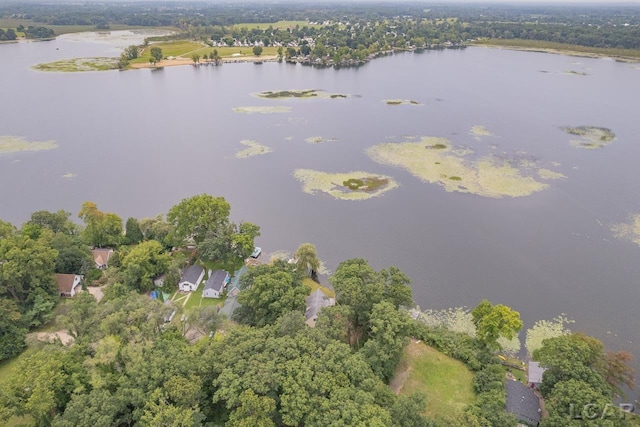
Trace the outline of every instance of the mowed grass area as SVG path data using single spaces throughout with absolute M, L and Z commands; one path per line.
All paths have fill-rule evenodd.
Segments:
M 297 21 L 293 20 L 289 21 L 285 20 L 286 21 L 279 21 L 272 23 L 242 23 L 234 25 L 234 28 L 241 29 L 239 28 L 255 29 L 259 29 L 263 30 L 271 27 L 275 29 L 285 29 L 294 28 L 298 26 L 302 28 L 304 26 L 317 28 L 322 27 L 322 24 L 311 24 L 307 21 L 303 21 L 301 20 Z
M 151 47 L 158 47 L 162 50 L 163 58 L 171 57 L 191 59 L 192 55 L 198 55 L 202 58 L 205 55 L 209 56 L 216 49 L 220 57 L 230 57 L 236 54 L 243 56 L 254 56 L 252 47 L 213 47 L 207 46 L 203 43 L 186 40 L 178 40 L 174 41 L 160 42 L 150 44 L 149 46 L 145 47 L 141 55 L 137 58 L 131 61 L 132 64 L 139 63 L 149 63 L 150 51 Z M 277 55 L 278 47 L 264 47 L 261 56 Z
M 472 386 L 474 376 L 472 372 L 461 362 L 445 355 L 421 342 L 412 341 L 405 349 L 404 355 L 400 363 L 395 376 L 390 385 L 393 391 L 402 395 L 409 396 L 419 392 L 427 395 L 427 405 L 425 414 L 438 419 L 460 413 L 469 405 L 473 403 L 475 396 Z

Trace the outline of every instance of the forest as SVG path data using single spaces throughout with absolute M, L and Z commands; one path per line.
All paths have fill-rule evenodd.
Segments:
M 183 199 L 162 216 L 124 221 L 115 213 L 101 211 L 94 202 L 84 202 L 74 222 L 70 211 L 36 211 L 20 228 L 0 220 L 0 360 L 9 360 L 0 366 L 0 421 L 13 425 L 60 426 L 348 426 L 516 426 L 516 416 L 505 411 L 507 371 L 499 356 L 504 340 L 514 339 L 523 326 L 518 311 L 485 300 L 465 315 L 471 323 L 472 333 L 457 332 L 448 325 L 433 325 L 416 314 L 409 278 L 395 266 L 376 271 L 365 259 L 355 258 L 341 262 L 323 285 L 317 282 L 322 264 L 312 243 L 301 244 L 290 260 L 275 258 L 258 262 L 250 257 L 261 228 L 248 222 L 235 223 L 230 220 L 231 206 L 224 198 L 203 194 Z M 532 356 L 547 368 L 540 390 L 547 401 L 548 414 L 542 426 L 583 425 L 568 408 L 593 404 L 604 409 L 634 381 L 628 352 L 608 352 L 598 339 L 565 330 L 545 329 Z M 395 394 L 389 386 L 410 341 L 423 342 L 444 355 L 460 361 L 472 374 L 473 401 L 457 412 L 438 417 L 428 415 L 431 396 Z M 230 317 L 222 313 L 218 305 L 180 305 L 170 298 L 153 298 L 154 294 L 183 294 L 176 289 L 183 271 L 191 264 L 234 272 L 247 261 L 251 264 L 239 280 L 238 306 Z M 306 299 L 315 287 L 335 297 L 335 305 L 322 307 L 313 325 L 306 318 Z M 71 298 L 61 298 L 55 273 L 83 275 L 83 290 Z M 635 417 L 615 409 L 591 425 L 614 426 L 636 425 Z M 36 332 L 64 328 L 70 340 L 39 341 Z M 90 249 L 109 248 L 108 266 L 97 265 Z
M 19 2 L 0 5 L 0 17 L 9 22 L 20 20 L 31 22 L 37 30 L 26 36 L 35 38 L 50 37 L 39 27 L 54 26 L 85 26 L 103 30 L 113 25 L 124 25 L 136 27 L 167 27 L 179 29 L 181 36 L 199 37 L 206 41 L 215 41 L 228 37 L 237 38 L 250 36 L 249 41 L 259 40 L 266 45 L 282 45 L 308 37 L 328 50 L 325 54 L 330 56 L 360 53 L 361 56 L 384 50 L 404 48 L 446 48 L 445 43 L 466 44 L 480 39 L 497 40 L 523 39 L 597 48 L 640 50 L 640 8 L 636 5 L 525 5 L 521 6 L 488 4 L 452 5 L 417 3 L 387 3 L 365 4 L 324 3 L 248 4 L 240 5 L 190 2 L 136 3 L 117 3 L 45 4 Z M 274 23 L 279 21 L 314 22 L 322 25 L 301 25 L 284 30 L 275 28 L 251 28 L 249 35 L 240 32 L 249 30 L 249 24 Z

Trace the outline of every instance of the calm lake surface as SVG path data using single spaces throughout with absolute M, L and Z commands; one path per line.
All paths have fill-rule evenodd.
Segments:
M 362 256 L 377 269 L 395 265 L 412 277 L 415 301 L 423 308 L 474 307 L 483 297 L 519 310 L 527 328 L 539 319 L 550 319 L 563 313 L 577 322 L 569 327 L 597 336 L 612 348 L 625 348 L 639 357 L 640 246 L 613 237 L 609 227 L 640 211 L 640 181 L 638 174 L 640 123 L 639 116 L 640 70 L 638 65 L 605 60 L 480 48 L 395 55 L 375 60 L 358 69 L 318 69 L 281 63 L 229 64 L 219 67 L 168 67 L 160 71 L 143 70 L 78 73 L 46 73 L 30 69 L 34 64 L 66 58 L 116 55 L 131 42 L 68 36 L 49 42 L 0 45 L 1 135 L 17 135 L 32 140 L 56 140 L 58 149 L 0 155 L 0 217 L 18 225 L 39 209 L 78 211 L 83 201 L 94 200 L 102 210 L 140 218 L 165 213 L 182 198 L 201 193 L 224 196 L 232 205 L 232 219 L 254 222 L 263 228 L 258 243 L 265 251 L 294 250 L 303 242 L 313 242 L 332 271 L 341 260 Z M 566 175 L 567 179 L 548 181 L 550 188 L 527 197 L 495 199 L 444 191 L 440 186 L 422 182 L 403 169 L 376 164 L 364 151 L 372 145 L 421 135 L 448 137 L 454 144 L 512 159 L 525 158 Z M 299 167 L 335 173 L 362 170 L 394 176 L 401 187 L 367 201 L 339 201 L 326 194 L 305 194 L 292 174 Z M 610 145 L 597 151 L 573 148 L 561 126 L 598 125 L 612 129 L 618 138 Z M 318 89 L 357 96 L 346 99 L 261 100 L 251 93 L 288 89 Z M 245 159 L 234 158 L 246 138 L 271 147 L 274 152 Z M 232 108 L 244 106 L 290 106 L 292 112 L 276 114 L 238 114 Z M 423 106 L 386 106 L 385 99 L 413 99 Z M 469 130 L 478 124 L 494 133 L 476 140 Z M 310 145 L 304 139 L 315 136 L 340 140 Z

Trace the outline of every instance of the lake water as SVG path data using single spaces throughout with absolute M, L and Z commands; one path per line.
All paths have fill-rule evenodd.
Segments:
M 527 328 L 539 319 L 550 319 L 564 312 L 577 322 L 570 327 L 597 336 L 613 348 L 625 348 L 639 357 L 640 246 L 613 237 L 609 227 L 640 211 L 638 94 L 640 90 L 640 67 L 608 60 L 480 48 L 395 55 L 375 60 L 358 69 L 318 69 L 287 64 L 226 64 L 220 67 L 168 67 L 160 71 L 143 70 L 78 73 L 43 73 L 29 68 L 38 63 L 83 56 L 115 56 L 129 41 L 95 43 L 91 38 L 68 36 L 49 42 L 0 45 L 0 92 L 2 96 L 0 135 L 17 135 L 33 140 L 55 140 L 60 147 L 50 151 L 0 155 L 0 217 L 19 225 L 38 209 L 78 211 L 83 201 L 94 200 L 102 210 L 140 218 L 165 213 L 182 198 L 201 193 L 224 196 L 232 205 L 232 220 L 254 222 L 263 228 L 258 243 L 267 252 L 282 249 L 293 251 L 302 242 L 313 242 L 331 270 L 342 260 L 362 256 L 377 269 L 395 265 L 412 277 L 415 301 L 423 308 L 474 307 L 483 297 L 519 310 Z M 424 183 L 405 170 L 373 162 L 364 151 L 372 145 L 422 135 L 448 137 L 453 144 L 509 158 L 525 158 L 566 175 L 567 179 L 550 181 L 548 189 L 527 197 L 492 199 L 469 194 L 445 192 L 439 185 Z M 367 201 L 343 201 L 324 194 L 306 195 L 292 173 L 298 167 L 333 172 L 362 170 L 394 176 L 401 187 Z M 618 138 L 610 145 L 597 151 L 573 148 L 561 126 L 597 125 L 612 129 Z M 251 93 L 286 89 L 317 89 L 356 96 L 345 99 L 309 99 L 265 100 Z M 273 153 L 244 159 L 234 158 L 246 138 L 273 148 Z M 278 114 L 238 114 L 232 108 L 244 106 L 291 106 L 291 112 Z M 385 99 L 414 99 L 423 106 L 387 106 Z M 469 130 L 478 124 L 494 133 L 476 140 Z M 310 145 L 304 139 L 315 136 L 340 140 Z

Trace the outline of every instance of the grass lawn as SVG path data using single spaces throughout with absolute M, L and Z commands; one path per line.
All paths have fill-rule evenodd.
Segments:
M 205 54 L 209 56 L 214 50 L 218 50 L 218 55 L 222 57 L 230 57 L 235 54 L 239 54 L 243 56 L 249 56 L 254 57 L 252 47 L 211 47 L 198 42 L 186 40 L 171 41 L 154 43 L 147 46 L 139 57 L 129 62 L 133 64 L 138 63 L 148 63 L 150 56 L 150 47 L 161 47 L 164 58 L 171 57 L 180 57 L 190 59 L 192 55 L 197 54 L 202 58 Z M 262 56 L 277 55 L 277 47 L 272 46 L 263 48 Z
M 397 370 L 396 374 L 390 385 L 393 391 L 402 395 L 412 395 L 417 392 L 426 393 L 427 399 L 426 415 L 439 419 L 460 413 L 469 405 L 473 403 L 475 396 L 472 386 L 473 374 L 463 363 L 447 356 L 421 342 L 412 341 L 405 349 L 404 355 Z
M 192 52 L 187 55 L 182 55 L 190 58 L 192 54 L 197 54 L 201 56 L 206 55 L 210 55 L 215 48 L 218 52 L 218 55 L 222 57 L 230 57 L 234 54 L 240 54 L 243 56 L 254 56 L 252 49 L 252 47 L 209 47 L 207 46 Z M 278 47 L 272 46 L 263 47 L 263 49 L 261 56 L 277 55 Z
M 310 278 L 306 277 L 308 278 L 303 279 L 303 283 L 308 285 L 311 289 L 311 293 L 315 292 L 318 288 L 319 289 L 327 296 L 333 298 L 335 298 L 335 292 L 332 290 L 317 283 Z
M 96 30 L 95 25 L 54 25 L 39 23 L 26 19 L 1 18 L 0 21 L 0 28 L 6 29 L 11 28 L 15 29 L 20 25 L 22 25 L 26 28 L 30 26 L 52 28 L 57 36 L 66 33 L 71 33 L 91 31 L 111 31 L 131 29 L 139 29 L 140 27 L 116 24 L 110 25 L 111 26 L 110 30 Z

